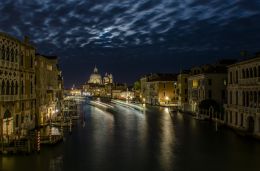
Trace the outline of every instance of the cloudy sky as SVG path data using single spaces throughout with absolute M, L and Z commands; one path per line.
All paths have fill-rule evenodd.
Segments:
M 0 0 L 0 30 L 21 39 L 24 35 L 28 35 L 37 48 L 38 52 L 48 55 L 59 55 L 66 86 L 83 83 L 87 80 L 96 64 L 101 73 L 111 72 L 117 81 L 130 83 L 137 79 L 143 74 L 155 72 L 175 72 L 196 65 L 204 63 L 210 63 L 222 58 L 238 57 L 241 50 L 247 50 L 252 53 L 260 51 L 260 0 L 255 0 L 84 0 Z

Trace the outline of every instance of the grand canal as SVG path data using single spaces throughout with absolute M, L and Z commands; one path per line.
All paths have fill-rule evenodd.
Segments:
M 141 171 L 164 170 L 185 171 L 189 170 L 212 171 L 226 170 L 233 171 L 249 171 L 260 170 L 260 142 L 244 138 L 237 135 L 229 129 L 221 128 L 216 132 L 213 124 L 206 122 L 194 120 L 191 116 L 184 114 L 176 113 L 171 116 L 166 108 L 154 107 L 149 107 L 144 111 L 140 111 L 115 104 L 110 104 L 114 106 L 114 110 L 109 112 L 86 104 L 82 107 L 86 122 L 85 127 L 80 120 L 73 128 L 72 134 L 67 134 L 63 143 L 49 147 L 43 147 L 39 154 L 12 156 L 0 156 L 0 170 L 8 171 L 15 170 L 56 171 L 84 171 L 115 170 L 122 171 Z

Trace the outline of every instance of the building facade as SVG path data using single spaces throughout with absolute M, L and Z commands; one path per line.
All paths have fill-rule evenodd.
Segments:
M 8 137 L 8 139 L 12 138 L 16 135 L 21 136 L 28 134 L 28 131 L 35 127 L 35 108 L 36 102 L 35 79 L 35 68 L 34 64 L 35 60 L 35 49 L 29 42 L 29 40 L 26 36 L 23 42 L 11 36 L 4 33 L 0 33 L 0 83 L 1 89 L 0 94 L 1 98 L 0 99 L 1 137 L 4 138 Z
M 178 99 L 177 86 L 177 76 L 173 74 L 152 74 L 144 77 L 140 79 L 141 87 L 141 95 L 140 95 L 143 102 L 149 104 L 153 105 L 170 106 L 177 106 Z
M 245 131 L 256 136 L 260 137 L 260 54 L 258 57 L 251 59 L 245 60 L 229 66 L 228 71 L 228 85 L 227 89 L 228 93 L 228 99 L 226 107 L 225 105 L 226 113 L 226 118 L 225 118 L 227 125 L 238 130 Z
M 207 105 L 207 101 L 210 103 L 214 102 L 215 103 L 211 106 L 215 106 L 220 110 L 225 102 L 226 102 L 226 94 L 227 78 L 227 74 L 226 67 L 224 66 L 210 66 L 206 65 L 208 66 L 203 66 L 200 68 L 196 67 L 196 68 L 191 69 L 190 75 L 188 78 L 188 98 L 189 104 L 188 111 L 194 113 L 198 113 L 202 114 L 200 110 L 202 108 L 206 110 L 203 114 L 207 115 L 208 117 L 213 118 L 212 113 L 209 113 L 208 108 L 208 106 L 200 106 L 204 104 L 205 104 L 204 101 Z
M 177 83 L 178 87 L 177 85 L 178 101 L 178 106 L 179 110 L 180 110 L 184 111 L 188 106 L 189 102 L 188 104 L 188 79 L 190 71 L 182 71 L 178 76 L 177 81 Z
M 97 67 L 95 67 L 93 72 L 90 76 L 87 82 L 82 86 L 83 92 L 85 94 L 90 95 L 88 96 L 106 97 L 110 97 L 112 96 L 113 78 L 112 74 L 107 74 L 107 72 L 103 78 L 102 77 L 99 73 Z
M 114 83 L 111 92 L 112 90 L 112 98 L 115 99 L 122 99 L 122 92 L 126 92 L 127 90 L 127 85 L 125 84 L 118 83 Z
M 61 116 L 62 112 L 63 90 L 63 81 L 61 73 L 58 66 L 58 60 L 57 56 L 46 56 L 37 54 L 36 56 L 36 60 L 35 64 L 36 68 L 36 90 L 37 98 L 36 109 L 38 125 L 44 125 L 48 123 L 49 121 L 57 119 L 58 116 Z

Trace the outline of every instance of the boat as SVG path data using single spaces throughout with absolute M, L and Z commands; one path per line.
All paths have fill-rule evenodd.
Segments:
M 201 116 L 198 112 L 193 118 L 197 120 L 205 120 L 206 119 L 202 114 Z

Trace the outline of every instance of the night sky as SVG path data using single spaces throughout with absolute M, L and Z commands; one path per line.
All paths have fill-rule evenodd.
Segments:
M 239 57 L 240 50 L 247 50 L 252 53 L 260 51 L 260 0 L 84 0 L 0 0 L 0 30 L 22 39 L 24 35 L 28 35 L 37 48 L 37 52 L 49 55 L 58 55 L 60 59 L 60 64 L 63 71 L 66 88 L 74 83 L 78 85 L 86 81 L 96 64 L 102 74 L 110 71 L 114 76 L 116 81 L 131 83 L 144 74 L 155 72 L 177 72 L 181 69 L 185 69 L 195 65 L 213 62 L 221 58 L 228 58 Z

